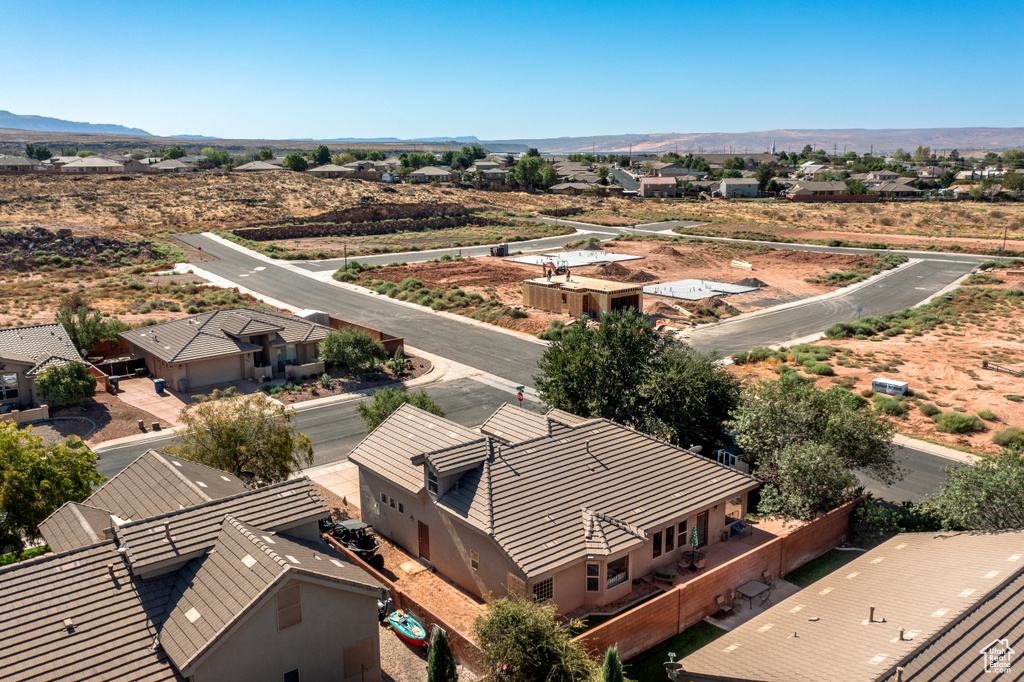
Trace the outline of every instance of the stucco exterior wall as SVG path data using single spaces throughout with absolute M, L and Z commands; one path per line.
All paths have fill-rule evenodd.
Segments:
M 300 624 L 279 632 L 275 592 L 264 599 L 253 614 L 235 630 L 192 673 L 192 682 L 222 682 L 226 680 L 242 680 L 280 682 L 285 673 L 298 668 L 300 680 L 314 680 L 377 681 L 381 679 L 376 597 L 300 579 L 302 620 Z M 345 649 L 368 639 L 372 642 L 372 667 L 365 671 L 358 669 L 354 675 L 345 676 Z M 293 580 L 280 585 L 286 587 L 297 582 Z

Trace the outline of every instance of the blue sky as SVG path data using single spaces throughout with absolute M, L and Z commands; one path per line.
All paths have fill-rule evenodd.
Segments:
M 0 76 L 0 110 L 139 127 L 155 134 L 195 134 L 247 138 L 409 137 L 475 135 L 482 139 L 671 132 L 738 132 L 784 128 L 1012 127 L 1022 125 L 1024 89 L 1020 87 L 1020 32 L 1024 24 L 1024 2 L 736 2 L 425 2 L 205 2 L 0 0 L 5 49 Z

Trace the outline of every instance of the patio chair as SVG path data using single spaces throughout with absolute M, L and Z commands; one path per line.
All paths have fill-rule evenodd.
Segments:
M 731 614 L 736 606 L 735 602 L 728 604 L 726 603 L 726 599 L 724 595 L 719 595 L 715 597 L 718 608 L 716 615 L 724 618 Z
M 764 583 L 767 584 L 774 589 L 776 585 L 772 579 L 770 571 L 764 570 L 762 573 L 762 578 Z
M 706 568 L 707 562 L 707 558 L 701 558 L 696 561 L 695 566 L 697 572 L 703 572 Z
M 769 583 L 768 589 L 759 596 L 759 606 L 772 606 L 771 598 L 770 598 L 775 589 L 774 583 Z

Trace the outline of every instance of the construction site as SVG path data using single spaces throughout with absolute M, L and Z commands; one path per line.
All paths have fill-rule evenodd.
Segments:
M 734 315 L 820 295 L 837 287 L 826 279 L 830 273 L 843 272 L 869 273 L 878 258 L 871 256 L 791 251 L 724 243 L 677 240 L 616 240 L 542 254 L 524 254 L 390 266 L 372 270 L 372 279 L 401 283 L 411 277 L 422 281 L 423 289 L 445 291 L 453 288 L 522 310 L 526 317 L 501 318 L 501 326 L 534 335 L 544 331 L 553 319 L 590 315 L 630 306 L 639 308 L 663 325 L 684 326 L 723 319 Z

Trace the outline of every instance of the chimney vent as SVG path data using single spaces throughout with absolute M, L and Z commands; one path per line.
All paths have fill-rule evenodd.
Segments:
M 905 641 L 904 632 L 904 628 L 900 627 L 902 628 L 899 628 L 899 641 Z
M 63 620 L 63 627 L 66 629 L 71 630 L 74 628 L 74 624 L 72 618 L 71 619 L 70 617 Z
M 896 682 L 903 682 L 903 677 L 905 668 L 901 666 L 896 668 Z
M 110 575 L 113 576 L 115 575 L 115 565 L 112 563 L 108 563 L 107 566 L 107 570 Z
M 875 622 L 875 606 L 871 605 L 870 607 L 869 605 L 869 617 L 868 622 L 871 623 Z

